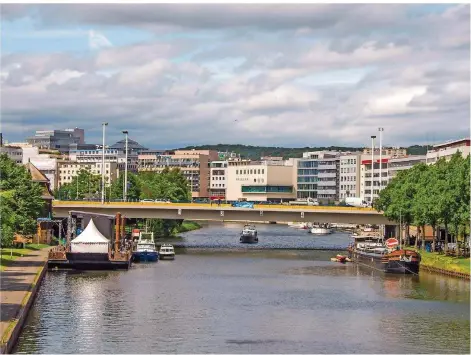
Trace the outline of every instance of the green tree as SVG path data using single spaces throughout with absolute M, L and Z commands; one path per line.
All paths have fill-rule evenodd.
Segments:
M 10 245 L 15 232 L 25 235 L 31 234 L 36 231 L 36 222 L 44 206 L 44 202 L 42 199 L 42 190 L 40 185 L 32 181 L 31 174 L 24 166 L 16 164 L 5 153 L 0 156 L 0 187 L 1 220 L 1 230 L 2 238 L 1 242 L 2 246 Z
M 97 197 L 102 196 L 100 195 L 101 189 L 101 176 L 96 174 L 92 174 L 89 168 L 82 168 L 77 175 L 73 177 L 71 182 L 62 185 L 55 193 L 55 197 L 61 199 L 79 199 Z
M 128 172 L 127 181 L 128 185 L 127 194 L 127 200 L 130 201 L 139 200 L 141 193 L 140 182 L 137 175 L 133 173 Z M 124 172 L 120 172 L 118 179 L 114 181 L 111 185 L 111 199 L 124 199 L 124 184 L 125 176 Z

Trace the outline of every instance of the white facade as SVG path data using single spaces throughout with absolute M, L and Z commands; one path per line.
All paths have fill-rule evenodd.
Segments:
M 74 177 L 77 176 L 81 169 L 85 169 L 89 170 L 91 174 L 96 175 L 101 175 L 102 173 L 101 169 L 102 163 L 83 163 L 68 161 L 58 163 L 58 187 L 59 187 L 67 183 L 71 183 Z M 113 162 L 105 162 L 105 183 L 108 187 L 118 176 L 117 163 Z
M 463 139 L 447 142 L 440 144 L 434 145 L 432 149 L 427 152 L 426 159 L 426 164 L 431 164 L 435 163 L 438 159 L 443 158 L 450 160 L 453 155 L 457 152 L 461 152 L 462 156 L 466 157 L 466 156 L 470 155 L 470 140 L 469 138 Z
M 249 201 L 273 201 L 290 200 L 296 198 L 295 194 L 293 176 L 293 166 L 286 165 L 272 164 L 268 161 L 247 163 L 247 161 L 241 161 L 239 165 L 233 165 L 229 164 L 227 168 L 227 176 L 226 199 L 230 201 L 236 201 L 242 199 Z
M 360 170 L 360 198 L 364 201 L 371 203 L 372 201 L 371 190 L 372 182 L 372 178 L 373 180 L 373 200 L 379 196 L 380 186 L 380 176 L 379 178 L 380 169 L 379 156 L 374 155 L 374 169 L 372 172 L 371 155 L 365 155 L 361 155 Z M 381 183 L 381 189 L 388 185 L 389 180 L 388 175 L 388 171 L 389 165 L 388 164 L 390 157 L 388 156 L 382 156 Z M 373 178 L 372 177 L 373 172 Z
M 361 154 L 355 154 L 347 154 L 339 156 L 339 199 L 340 201 L 344 200 L 348 197 L 360 197 L 360 172 Z
M 17 164 L 22 164 L 23 162 L 23 152 L 22 148 L 18 146 L 8 145 L 9 146 L 4 146 L 0 147 L 0 154 L 5 154 L 12 160 Z
M 103 152 L 102 149 L 98 149 L 94 150 L 78 150 L 69 152 L 69 157 L 71 161 L 75 161 L 81 163 L 101 163 L 102 161 Z M 125 167 L 126 157 L 124 152 L 122 152 L 117 149 L 111 149 L 107 148 L 109 149 L 105 149 L 105 162 L 113 163 L 117 163 L 119 169 L 124 171 Z M 128 170 L 132 172 L 138 172 L 138 155 L 132 154 L 128 154 Z
M 55 156 L 52 154 L 40 154 L 38 147 L 26 146 L 22 148 L 23 152 L 23 164 L 30 162 L 42 173 L 49 179 L 50 183 L 50 189 L 54 190 L 58 187 L 56 178 L 57 172 L 57 166 L 58 162 L 62 161 L 61 156 Z
M 210 164 L 210 197 L 216 197 L 225 198 L 226 194 L 227 182 L 227 169 L 228 165 L 227 161 L 211 161 Z

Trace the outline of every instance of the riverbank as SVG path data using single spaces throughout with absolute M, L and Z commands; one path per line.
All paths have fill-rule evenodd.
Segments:
M 49 245 L 45 244 L 30 244 L 25 246 L 25 248 L 4 248 L 0 249 L 0 271 L 3 271 L 7 267 L 11 265 L 18 257 L 22 257 L 29 254 L 34 251 L 35 251 L 49 247 Z
M 28 255 L 10 261 L 10 265 L 6 267 L 0 272 L 1 278 L 0 282 L 1 288 L 1 293 L 0 297 L 1 303 L 1 315 L 0 330 L 1 334 L 0 353 L 10 353 L 18 338 L 29 311 L 31 307 L 42 280 L 47 270 L 47 256 L 50 248 L 42 248 L 30 250 Z
M 452 276 L 465 278 L 469 280 L 470 278 L 470 258 L 457 257 L 447 256 L 442 254 L 425 252 L 421 250 L 417 250 L 421 256 L 421 268 L 433 272 L 440 273 Z M 413 247 L 409 249 L 414 250 Z
M 178 227 L 180 228 L 177 228 L 177 233 L 182 233 L 200 229 L 202 227 L 198 222 L 186 220 L 182 222 L 181 226 Z

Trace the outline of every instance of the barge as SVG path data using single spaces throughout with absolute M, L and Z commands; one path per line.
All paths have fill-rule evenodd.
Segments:
M 379 236 L 363 235 L 354 235 L 355 241 L 348 248 L 349 258 L 360 265 L 386 273 L 403 274 L 413 274 L 417 275 L 419 272 L 421 258 L 419 253 L 411 250 L 404 250 L 399 248 L 397 239 L 391 238 L 384 243 L 382 241 L 383 238 Z
M 132 251 L 124 245 L 124 218 L 118 213 L 116 216 L 114 248 L 110 239 L 106 238 L 97 228 L 92 217 L 84 231 L 78 236 L 72 240 L 67 242 L 65 246 L 58 246 L 50 250 L 48 257 L 48 269 L 101 270 L 129 269 L 132 262 Z

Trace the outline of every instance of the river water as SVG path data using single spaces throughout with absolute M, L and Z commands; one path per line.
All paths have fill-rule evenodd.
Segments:
M 183 241 L 177 243 L 199 248 L 177 249 L 177 260 L 146 264 L 137 264 L 127 271 L 103 272 L 49 272 L 45 278 L 16 348 L 17 353 L 470 353 L 470 285 L 468 281 L 423 272 L 418 276 L 383 275 L 360 268 L 353 264 L 339 264 L 328 261 L 337 252 L 318 250 L 284 250 L 284 248 L 321 248 L 348 244 L 348 234 L 338 233 L 320 238 L 282 225 L 258 225 L 260 242 L 258 246 L 238 244 L 238 234 L 243 226 L 235 224 L 211 224 L 200 230 L 186 233 Z

